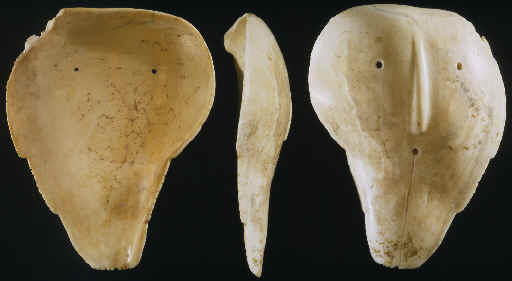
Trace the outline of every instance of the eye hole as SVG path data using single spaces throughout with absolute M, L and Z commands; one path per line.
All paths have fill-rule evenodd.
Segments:
M 384 64 L 382 60 L 377 60 L 377 63 L 376 61 L 375 65 L 377 69 L 382 69 L 384 66 Z
M 463 67 L 461 62 L 458 62 L 457 65 L 457 70 L 460 70 L 458 71 L 462 70 Z

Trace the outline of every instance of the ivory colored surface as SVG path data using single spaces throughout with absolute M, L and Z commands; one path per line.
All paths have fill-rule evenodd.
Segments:
M 244 225 L 244 236 L 247 260 L 251 271 L 257 276 L 261 276 L 264 251 L 266 241 L 270 188 L 275 168 L 283 141 L 287 138 L 291 119 L 291 97 L 287 72 L 283 56 L 273 35 L 265 23 L 259 18 L 251 14 L 243 14 L 225 34 L 224 41 L 226 50 L 234 56 L 239 76 L 242 81 L 242 96 L 238 127 L 236 147 L 238 158 L 238 189 L 239 209 L 241 220 Z
M 485 39 L 478 35 L 471 23 L 453 12 L 394 5 L 373 5 L 356 7 L 345 11 L 331 19 L 319 36 L 312 51 L 309 73 L 311 101 L 318 116 L 331 135 L 345 151 L 357 187 L 365 217 L 367 239 L 373 260 L 390 267 L 415 268 L 423 264 L 438 247 L 455 215 L 467 205 L 490 160 L 496 153 L 502 137 L 505 120 L 505 90 L 498 66 Z
M 147 227 L 153 207 L 170 163 L 194 137 L 207 117 L 213 102 L 215 83 L 213 64 L 209 51 L 199 32 L 189 23 L 182 19 L 168 14 L 144 10 L 126 9 L 92 9 L 76 8 L 61 10 L 40 37 L 32 36 L 27 41 L 25 50 L 16 61 L 7 86 L 7 110 L 9 126 L 18 155 L 28 160 L 38 187 L 51 211 L 59 215 L 73 245 L 86 262 L 96 269 L 125 269 L 137 266 L 145 243 Z

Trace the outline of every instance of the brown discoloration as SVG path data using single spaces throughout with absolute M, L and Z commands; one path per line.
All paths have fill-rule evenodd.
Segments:
M 11 134 L 19 155 L 28 159 L 39 189 L 50 209 L 59 215 L 75 249 L 92 267 L 100 269 L 133 268 L 139 261 L 145 241 L 147 225 L 155 202 L 171 159 L 178 155 L 199 130 L 212 106 L 215 84 L 214 71 L 210 53 L 199 32 L 185 20 L 167 14 L 135 9 L 77 9 L 63 9 L 39 39 L 31 39 L 26 51 L 17 59 L 7 86 L 7 109 Z M 185 43 L 175 36 L 161 36 L 162 32 L 188 35 Z M 182 64 L 176 65 L 175 60 L 182 60 Z M 154 75 L 152 68 L 159 70 Z

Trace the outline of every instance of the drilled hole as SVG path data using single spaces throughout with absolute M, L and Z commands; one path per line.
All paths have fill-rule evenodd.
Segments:
M 79 70 L 78 66 L 77 68 L 76 66 L 74 69 L 75 72 L 78 72 Z
M 152 74 L 156 74 L 157 72 L 157 70 L 156 69 L 152 69 Z
M 377 69 L 382 69 L 384 65 L 384 64 L 382 60 L 378 60 L 375 65 Z
M 462 64 L 463 63 L 459 62 L 457 64 L 457 70 L 462 70 Z
M 412 150 L 412 154 L 414 155 L 418 155 L 419 154 L 419 150 L 417 148 L 413 148 Z

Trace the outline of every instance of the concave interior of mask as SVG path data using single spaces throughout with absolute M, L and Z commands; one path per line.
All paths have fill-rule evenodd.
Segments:
M 212 60 L 206 44 L 197 30 L 183 19 L 162 13 L 130 9 L 78 9 L 63 9 L 48 25 L 42 36 L 29 39 L 24 52 L 17 60 L 8 84 L 7 107 L 10 130 L 18 154 L 28 160 L 39 189 L 50 209 L 60 217 L 76 250 L 92 266 L 99 269 L 126 268 L 135 266 L 140 258 L 152 209 L 170 162 L 198 132 L 209 113 L 213 101 L 215 84 Z

